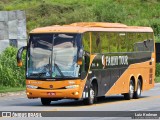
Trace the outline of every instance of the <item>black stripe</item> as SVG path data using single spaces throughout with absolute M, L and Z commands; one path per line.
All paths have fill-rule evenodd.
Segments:
M 133 53 L 115 53 L 101 54 L 97 54 L 93 61 L 92 62 L 90 69 L 91 72 L 93 73 L 88 76 L 87 80 L 89 80 L 93 77 L 95 77 L 97 78 L 98 86 L 98 96 L 104 96 L 110 89 L 113 85 L 119 78 L 127 69 L 131 64 L 134 64 L 144 62 L 151 60 L 151 52 L 137 52 Z M 118 60 L 118 65 L 109 65 L 105 67 L 104 66 L 102 63 L 102 58 L 103 54 L 106 58 L 106 56 L 127 56 L 128 58 L 128 64 L 120 65 L 119 61 Z

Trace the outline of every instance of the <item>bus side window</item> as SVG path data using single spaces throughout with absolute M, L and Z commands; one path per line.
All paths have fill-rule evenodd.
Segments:
M 147 33 L 148 39 L 147 38 L 148 42 L 149 51 L 153 51 L 152 52 L 154 51 L 154 46 L 153 33 Z
M 141 33 L 137 33 L 137 37 L 135 45 L 135 50 L 138 51 L 144 51 L 144 47 L 143 38 L 143 34 Z
M 86 32 L 88 33 L 84 33 L 82 39 L 82 40 L 84 51 L 83 61 L 82 64 L 83 62 L 82 66 L 82 70 L 80 71 L 84 72 L 88 71 L 90 59 L 89 60 L 90 56 L 90 32 Z
M 99 32 L 92 32 L 92 53 L 101 53 L 101 37 Z
M 117 33 L 112 33 L 112 32 L 108 34 L 109 44 L 109 52 L 118 52 L 119 45 L 118 42 L 118 37 Z
M 90 53 L 90 33 L 88 32 L 86 33 L 84 33 L 82 39 L 83 46 L 85 51 Z
M 154 51 L 154 42 L 152 37 L 152 33 L 137 33 L 137 40 L 134 44 L 134 50 L 137 51 Z
M 127 52 L 127 43 L 128 45 L 126 38 L 126 33 L 118 33 L 118 40 L 117 38 L 118 42 L 117 40 L 118 44 L 118 52 Z
M 126 43 L 127 52 L 133 52 L 134 50 L 134 44 L 136 40 L 136 33 L 127 33 L 127 41 L 126 39 L 127 45 Z
M 100 34 L 101 38 L 101 51 L 102 53 L 106 53 L 109 52 L 109 48 L 110 48 L 108 36 L 109 33 L 105 32 L 103 32 Z

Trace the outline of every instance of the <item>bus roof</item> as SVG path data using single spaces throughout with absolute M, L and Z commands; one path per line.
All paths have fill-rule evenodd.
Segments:
M 115 23 L 99 22 L 77 22 L 79 23 L 74 23 L 67 25 L 57 25 L 49 26 L 45 27 L 37 28 L 31 31 L 30 33 L 83 33 L 89 31 L 99 31 L 116 32 L 153 32 L 153 29 L 150 27 L 133 26 L 128 26 L 124 24 L 119 23 Z

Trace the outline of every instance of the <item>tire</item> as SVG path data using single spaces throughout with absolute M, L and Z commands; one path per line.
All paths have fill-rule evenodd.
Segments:
M 50 99 L 45 98 L 41 98 L 41 101 L 42 105 L 46 105 L 46 106 L 50 105 L 51 101 Z
M 138 80 L 137 87 L 137 89 L 134 93 L 134 94 L 133 98 L 136 99 L 140 98 L 142 89 L 142 84 L 140 80 Z
M 132 80 L 130 82 L 129 88 L 129 92 L 124 94 L 124 98 L 125 100 L 129 100 L 133 98 L 135 86 Z
M 90 105 L 94 104 L 94 103 L 96 100 L 96 96 L 97 90 L 96 92 L 97 89 L 95 88 L 97 87 L 92 84 L 90 84 L 90 86 L 88 90 L 89 95 L 87 96 L 89 97 L 83 100 L 85 105 Z

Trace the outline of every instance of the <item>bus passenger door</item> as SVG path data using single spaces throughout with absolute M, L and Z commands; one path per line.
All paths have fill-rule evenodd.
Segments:
M 85 79 L 86 76 L 89 68 L 90 58 L 90 56 L 88 52 L 85 52 L 84 54 L 82 63 L 81 68 L 81 78 L 82 80 Z

